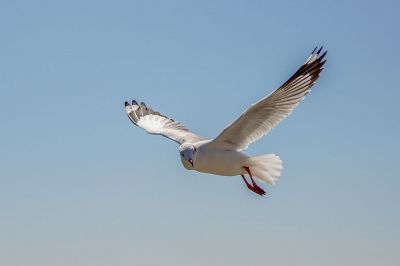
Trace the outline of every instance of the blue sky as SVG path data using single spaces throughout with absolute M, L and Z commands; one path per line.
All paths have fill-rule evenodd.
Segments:
M 397 80 L 399 69 L 399 4 L 395 1 L 274 1 L 63 1 L 2 1 L 0 12 L 0 112 L 2 116 L 0 127 L 0 264 L 9 266 L 104 265 L 400 265 L 398 250 L 400 246 L 399 178 L 400 134 L 398 101 L 400 92 Z M 304 60 L 316 45 L 324 45 L 328 52 L 326 67 L 313 91 L 293 113 L 268 135 L 250 148 L 248 154 L 277 153 L 284 161 L 284 174 L 274 188 L 268 188 L 268 197 L 262 198 L 247 190 L 240 177 L 221 177 L 186 171 L 181 165 L 176 144 L 163 138 L 148 135 L 131 124 L 124 113 L 123 102 L 135 98 L 183 123 L 195 132 L 210 137 L 215 136 L 249 105 L 281 85 Z

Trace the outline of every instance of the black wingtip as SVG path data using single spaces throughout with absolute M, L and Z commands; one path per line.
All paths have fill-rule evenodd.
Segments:
M 327 52 L 326 50 L 320 57 L 320 61 L 321 60 L 326 56 Z
M 132 105 L 138 105 L 138 103 L 134 100 L 132 100 Z
M 311 53 L 313 54 L 316 50 L 317 48 L 317 45 Z
M 125 106 L 126 107 L 130 105 L 126 100 L 124 104 Z
M 323 48 L 323 46 L 321 46 L 319 50 L 318 50 L 316 54 L 319 55 Z

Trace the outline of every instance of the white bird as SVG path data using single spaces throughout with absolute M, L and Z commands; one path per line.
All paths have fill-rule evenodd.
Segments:
M 260 195 L 265 195 L 265 191 L 255 182 L 254 178 L 270 185 L 274 185 L 282 170 L 282 162 L 279 157 L 274 154 L 270 154 L 252 157 L 242 153 L 250 144 L 265 135 L 290 113 L 306 96 L 318 78 L 325 62 L 324 58 L 327 52 L 320 55 L 322 48 L 314 50 L 303 64 L 281 87 L 252 105 L 246 110 L 232 123 L 227 127 L 214 139 L 208 139 L 192 133 L 180 123 L 161 114 L 146 106 L 143 102 L 139 104 L 134 100 L 130 103 L 125 102 L 125 108 L 129 118 L 135 124 L 151 134 L 164 136 L 180 144 L 179 150 L 182 164 L 187 169 L 224 176 L 233 176 L 240 175 L 249 189 Z M 245 174 L 249 175 L 251 183 L 246 180 Z

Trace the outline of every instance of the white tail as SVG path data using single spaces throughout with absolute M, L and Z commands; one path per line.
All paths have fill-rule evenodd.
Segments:
M 261 181 L 269 184 L 274 185 L 280 175 L 283 168 L 282 166 L 282 162 L 279 157 L 274 154 L 268 154 L 266 155 L 256 156 L 248 158 L 248 163 L 253 176 Z

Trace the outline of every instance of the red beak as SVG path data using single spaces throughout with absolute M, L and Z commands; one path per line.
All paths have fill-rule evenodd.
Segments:
M 193 160 L 191 159 L 188 160 L 189 162 L 192 166 L 193 167 L 194 167 Z

